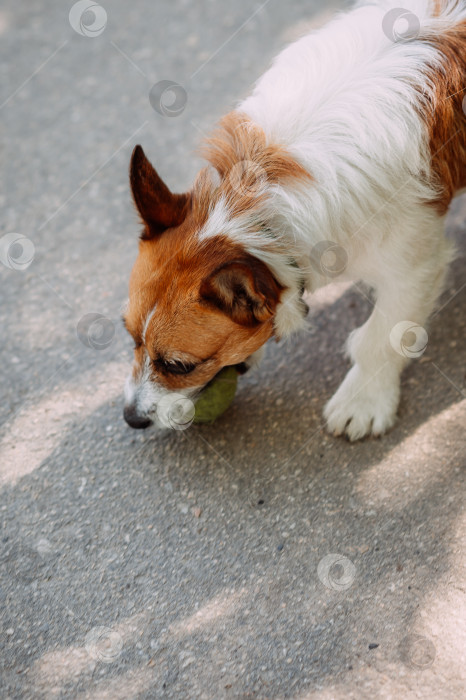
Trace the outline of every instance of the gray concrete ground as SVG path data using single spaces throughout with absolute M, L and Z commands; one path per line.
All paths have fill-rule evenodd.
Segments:
M 219 116 L 244 94 L 280 47 L 331 12 L 329 4 L 308 0 L 253 2 L 102 0 L 107 16 L 94 26 L 95 37 L 82 36 L 90 15 L 73 29 L 67 19 L 72 2 L 4 0 L 0 12 L 2 74 L 0 103 L 2 163 L 1 236 L 15 231 L 31 240 L 36 254 L 24 243 L 24 270 L 1 267 L 2 400 L 0 407 L 0 697 L 5 698 L 337 698 L 458 698 L 464 694 L 465 642 L 461 528 L 465 457 L 465 200 L 457 200 L 449 217 L 449 231 L 461 248 L 439 311 L 431 323 L 427 352 L 405 371 L 399 423 L 386 438 L 353 444 L 328 436 L 322 428 L 321 409 L 348 369 L 341 350 L 347 334 L 367 317 L 371 305 L 361 289 L 329 288 L 311 302 L 312 331 L 288 344 L 271 344 L 262 368 L 242 379 L 234 405 L 216 424 L 167 433 L 132 431 L 122 420 L 122 385 L 131 359 L 131 344 L 118 319 L 136 249 L 138 229 L 127 186 L 127 166 L 132 147 L 139 141 L 175 190 L 187 187 L 201 162 L 192 153 Z M 164 79 L 181 82 L 189 96 L 185 110 L 174 119 L 153 111 L 148 96 L 153 84 Z M 109 346 L 97 351 L 77 338 L 78 321 L 93 311 L 110 319 Z M 21 249 L 13 243 L 12 262 Z

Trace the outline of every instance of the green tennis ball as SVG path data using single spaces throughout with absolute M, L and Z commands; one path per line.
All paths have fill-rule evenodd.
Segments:
M 195 402 L 195 412 L 194 423 L 211 423 L 226 411 L 233 401 L 236 392 L 238 375 L 237 370 L 231 366 L 222 369 L 206 387 L 202 392 L 199 399 Z

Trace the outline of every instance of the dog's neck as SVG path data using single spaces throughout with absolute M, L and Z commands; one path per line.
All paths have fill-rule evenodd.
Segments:
M 295 257 L 288 255 L 288 263 L 292 268 L 297 269 L 301 273 L 298 282 L 298 288 L 301 298 L 306 290 L 306 277 L 303 271 L 297 261 Z M 259 226 L 259 233 L 272 238 L 277 239 L 279 238 L 279 234 L 275 232 L 272 226 L 269 223 L 263 222 Z
M 208 173 L 204 172 L 199 178 L 197 188 L 200 200 L 208 204 L 205 209 L 205 222 L 200 235 L 202 239 L 217 235 L 220 230 L 234 243 L 266 264 L 279 283 L 284 287 L 275 317 L 275 329 L 277 338 L 285 337 L 305 326 L 307 307 L 302 298 L 308 280 L 305 272 L 306 254 L 298 249 L 293 236 L 279 219 L 273 205 L 275 187 L 297 187 L 300 182 L 309 184 L 312 180 L 310 174 L 280 145 L 268 141 L 263 130 L 245 115 L 239 112 L 232 112 L 223 119 L 217 132 L 206 142 L 203 153 L 218 176 L 217 182 L 213 181 Z M 210 190 L 206 197 L 202 195 Z

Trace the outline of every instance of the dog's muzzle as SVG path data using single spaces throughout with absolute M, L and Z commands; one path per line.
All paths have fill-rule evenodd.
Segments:
M 170 392 L 163 392 L 158 388 L 151 387 L 150 383 L 144 384 L 136 384 L 130 375 L 125 385 L 125 403 L 123 413 L 126 422 L 132 429 L 146 429 L 154 423 L 161 426 L 182 429 L 191 423 L 192 417 L 185 423 L 177 413 L 171 416 Z M 252 364 L 247 360 L 234 366 L 239 374 L 245 374 Z M 174 393 L 173 396 L 180 409 L 179 400 L 193 404 L 189 397 Z M 205 386 L 198 388 L 195 393 L 194 401 L 210 383 Z

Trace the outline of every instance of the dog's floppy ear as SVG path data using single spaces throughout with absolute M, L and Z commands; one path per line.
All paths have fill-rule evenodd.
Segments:
M 274 315 L 283 287 L 279 284 L 265 264 L 251 256 L 251 259 L 229 262 L 214 271 L 201 285 L 201 298 L 206 302 L 213 305 L 231 317 L 235 322 L 244 326 L 255 326 L 270 319 Z
M 135 204 L 146 226 L 142 235 L 142 239 L 149 239 L 169 228 L 180 225 L 186 217 L 189 205 L 190 198 L 188 194 L 173 194 L 159 176 L 145 155 L 141 146 L 137 145 L 134 149 L 131 159 L 130 168 L 130 184 Z

